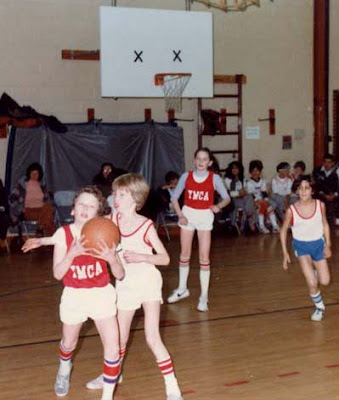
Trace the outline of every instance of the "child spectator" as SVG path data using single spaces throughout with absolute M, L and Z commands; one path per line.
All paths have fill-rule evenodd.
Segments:
M 270 233 L 269 229 L 265 225 L 265 216 L 268 215 L 272 226 L 272 230 L 274 233 L 279 232 L 279 229 L 273 207 L 271 205 L 268 196 L 267 184 L 265 178 L 262 177 L 263 163 L 259 160 L 252 160 L 249 165 L 250 178 L 245 181 L 245 190 L 254 197 L 254 203 L 258 210 L 259 232 L 266 234 Z
M 271 188 L 272 192 L 271 197 L 271 203 L 272 207 L 276 210 L 280 219 L 283 220 L 285 211 L 290 201 L 291 192 L 292 184 L 292 180 L 290 176 L 290 167 L 289 163 L 285 162 L 281 162 L 276 166 L 277 174 L 272 180 L 271 183 Z
M 244 168 L 242 164 L 238 161 L 232 161 L 228 166 L 225 173 L 225 180 L 224 178 L 225 185 L 231 197 L 232 201 L 234 205 L 234 209 L 231 213 L 231 222 L 233 226 L 236 224 L 236 218 L 238 210 L 242 209 L 243 213 L 242 217 L 241 226 L 243 231 L 246 220 L 248 220 L 249 226 L 252 232 L 256 231 L 254 218 L 255 210 L 253 199 L 252 195 L 248 195 L 244 188 Z
M 165 176 L 165 184 L 161 186 L 158 190 L 158 194 L 160 205 L 160 211 L 171 212 L 175 212 L 175 211 L 171 203 L 171 196 L 172 196 L 177 185 L 178 184 L 179 176 L 175 171 L 168 171 Z

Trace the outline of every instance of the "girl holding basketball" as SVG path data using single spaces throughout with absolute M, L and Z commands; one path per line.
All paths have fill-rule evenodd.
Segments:
M 175 375 L 172 359 L 161 338 L 159 326 L 160 314 L 160 308 L 162 301 L 162 279 L 161 274 L 155 265 L 169 265 L 169 256 L 158 236 L 152 220 L 138 214 L 137 211 L 141 209 L 147 198 L 149 191 L 149 186 L 141 174 L 129 173 L 118 178 L 113 182 L 114 202 L 114 208 L 117 213 L 110 216 L 119 229 L 122 250 L 119 254 L 125 270 L 125 279 L 116 283 L 117 297 L 118 319 L 120 334 L 120 348 L 121 362 L 124 356 L 129 337 L 131 326 L 136 310 L 142 307 L 144 311 L 145 321 L 144 325 L 146 341 L 156 360 L 165 382 L 167 400 L 182 400 L 181 392 Z M 98 389 L 102 387 L 102 375 L 87 384 L 88 389 Z
M 71 360 L 76 347 L 82 325 L 89 318 L 93 319 L 103 344 L 104 352 L 104 374 L 103 391 L 101 400 L 112 400 L 114 390 L 120 371 L 119 348 L 119 333 L 116 315 L 116 293 L 114 288 L 111 284 L 107 266 L 109 263 L 113 275 L 118 280 L 124 279 L 124 270 L 114 246 L 109 249 L 103 240 L 100 244 L 99 250 L 85 248 L 86 242 L 81 235 L 82 226 L 91 218 L 104 214 L 105 200 L 100 192 L 96 187 L 90 186 L 79 191 L 75 196 L 73 209 L 74 223 L 60 228 L 56 232 L 53 237 L 27 241 L 23 248 L 24 252 L 42 245 L 54 244 L 53 271 L 55 278 L 63 281 L 64 287 L 60 307 L 60 317 L 63 324 L 63 333 L 59 348 L 60 364 L 55 383 L 55 392 L 57 396 L 66 396 L 69 390 L 72 365 Z M 89 251 L 94 252 L 96 256 L 91 255 Z
M 208 169 L 212 164 L 213 160 L 211 151 L 207 148 L 199 148 L 194 155 L 194 170 L 183 174 L 180 178 L 177 186 L 172 196 L 171 200 L 179 218 L 181 245 L 181 251 L 179 265 L 179 283 L 178 287 L 167 299 L 168 303 L 173 303 L 183 299 L 190 295 L 187 285 L 193 237 L 196 229 L 198 234 L 199 248 L 200 270 L 200 278 L 201 292 L 197 308 L 200 311 L 208 311 L 208 295 L 210 276 L 210 257 L 211 231 L 213 228 L 214 214 L 218 213 L 224 207 L 230 202 L 230 198 L 221 179 L 221 177 Z M 181 210 L 178 200 L 181 194 L 185 189 L 185 198 L 183 207 Z M 214 196 L 216 190 L 222 199 L 218 204 L 214 204 Z
M 293 239 L 293 246 L 308 287 L 309 294 L 315 306 L 315 310 L 311 316 L 311 320 L 316 321 L 321 321 L 324 315 L 325 307 L 319 285 L 328 285 L 330 282 L 330 273 L 326 258 L 331 257 L 331 245 L 329 225 L 326 216 L 325 205 L 320 200 L 312 198 L 312 181 L 310 175 L 302 175 L 293 183 L 292 190 L 297 193 L 299 200 L 287 209 L 284 222 L 280 232 L 280 236 L 283 252 L 283 269 L 286 271 L 290 262 L 290 257 L 287 248 L 287 233 L 289 226 L 291 226 Z

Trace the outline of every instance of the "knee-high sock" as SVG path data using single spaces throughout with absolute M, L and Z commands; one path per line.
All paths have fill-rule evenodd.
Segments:
M 320 291 L 319 291 L 314 295 L 310 295 L 314 303 L 316 308 L 323 310 L 325 310 L 325 306 L 323 300 L 322 295 Z
M 208 297 L 209 286 L 210 278 L 210 263 L 208 262 L 200 262 L 200 276 L 201 293 L 201 297 L 209 298 Z
M 71 360 L 74 353 L 74 349 L 72 350 L 66 349 L 63 344 L 61 340 L 60 342 L 59 347 L 59 356 L 60 364 L 59 371 L 62 375 L 66 375 L 70 372 L 71 366 Z
M 180 258 L 179 265 L 179 289 L 182 290 L 186 290 L 187 288 L 187 284 L 189 273 L 189 259 Z
M 161 361 L 157 361 L 158 366 L 162 374 L 165 381 L 166 391 L 166 395 L 173 394 L 179 396 L 181 396 L 181 394 L 176 377 L 175 376 L 173 363 L 171 358 L 166 359 Z
M 120 360 L 118 359 L 114 361 L 112 361 L 105 359 L 104 362 L 104 366 L 103 370 L 104 376 L 104 382 L 103 391 L 102 395 L 101 400 L 112 400 L 113 398 L 113 394 L 120 372 Z

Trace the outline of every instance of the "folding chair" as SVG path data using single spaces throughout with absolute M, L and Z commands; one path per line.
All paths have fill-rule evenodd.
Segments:
M 157 216 L 156 221 L 156 229 L 157 231 L 160 226 L 164 228 L 168 242 L 170 242 L 170 234 L 169 227 L 178 225 L 178 218 L 176 213 L 167 212 L 163 211 L 160 211 Z
M 55 222 L 58 227 L 72 223 L 74 219 L 71 214 L 73 202 L 76 191 L 71 190 L 67 191 L 58 191 L 53 194 L 55 209 Z

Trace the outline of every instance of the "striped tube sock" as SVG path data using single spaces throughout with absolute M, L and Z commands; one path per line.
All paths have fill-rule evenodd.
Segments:
M 187 284 L 189 272 L 189 264 L 190 260 L 188 259 L 186 259 L 180 258 L 179 263 L 179 289 L 184 291 L 185 290 L 187 289 Z
M 200 262 L 200 276 L 201 293 L 201 297 L 208 298 L 208 294 L 210 278 L 210 263 L 208 262 L 203 262 L 205 263 Z
M 168 395 L 172 394 L 177 396 L 181 396 L 181 392 L 174 372 L 174 366 L 171 358 L 161 361 L 157 361 L 158 366 L 164 378 L 165 382 L 166 390 L 166 394 Z
M 310 295 L 314 303 L 316 308 L 324 311 L 325 310 L 325 306 L 323 300 L 321 292 L 319 291 L 314 295 Z
M 118 358 L 116 361 L 112 361 L 104 359 L 104 366 L 103 370 L 104 376 L 104 382 L 103 391 L 102 395 L 101 400 L 112 400 L 113 398 L 113 394 L 115 386 L 117 382 L 120 371 L 120 361 Z
M 119 353 L 120 361 L 120 365 L 122 365 L 125 355 L 126 351 L 126 347 L 122 348 L 121 347 Z
M 72 350 L 66 349 L 63 344 L 60 340 L 59 347 L 59 352 L 60 368 L 59 370 L 62 375 L 67 375 L 69 372 L 71 368 L 71 359 L 74 353 L 74 349 Z

